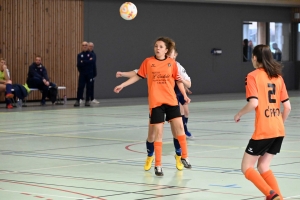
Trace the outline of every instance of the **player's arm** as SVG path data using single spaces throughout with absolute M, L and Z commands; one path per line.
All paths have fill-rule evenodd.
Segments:
M 137 73 L 133 70 L 134 71 L 122 72 L 118 71 L 116 74 L 116 78 L 123 77 L 130 78 L 136 75 Z
M 5 80 L 10 80 L 9 73 L 8 75 L 8 70 L 6 65 L 1 66 L 3 67 L 3 69 Z
M 191 81 L 190 81 L 186 79 L 183 78 L 185 77 L 183 77 L 179 74 L 178 73 L 177 80 L 177 81 L 181 81 L 183 84 L 185 88 L 190 88 L 191 86 Z
M 239 121 L 242 116 L 249 112 L 253 111 L 258 105 L 258 99 L 256 98 L 252 98 L 250 99 L 249 99 L 248 103 L 234 116 L 234 120 L 237 122 Z
M 191 86 L 191 81 L 185 80 L 183 78 L 182 82 L 186 88 L 190 88 Z
M 288 117 L 289 114 L 291 110 L 291 105 L 289 100 L 288 100 L 284 102 L 283 101 L 283 106 L 282 117 L 284 123 Z
M 184 87 L 184 83 L 183 85 L 182 81 L 176 81 L 176 83 L 180 91 L 183 96 L 185 101 L 187 102 L 185 103 L 190 103 L 191 100 L 189 99 L 186 93 L 186 91 Z
M 126 81 L 119 85 L 114 88 L 114 92 L 117 93 L 119 93 L 123 88 L 128 86 L 136 82 L 142 78 L 140 77 L 136 74 L 130 78 Z

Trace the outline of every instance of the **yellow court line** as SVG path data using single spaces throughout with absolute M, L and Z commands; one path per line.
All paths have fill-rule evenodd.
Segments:
M 14 132 L 8 132 L 0 131 L 0 133 L 10 134 L 25 135 L 31 135 L 45 137 L 57 137 L 66 138 L 83 139 L 87 139 L 98 140 L 113 141 L 130 142 L 135 142 L 133 143 L 139 142 L 143 142 L 145 141 L 135 140 L 127 140 L 121 139 L 105 138 L 90 137 L 74 136 L 69 135 L 55 134 L 42 134 L 30 133 Z

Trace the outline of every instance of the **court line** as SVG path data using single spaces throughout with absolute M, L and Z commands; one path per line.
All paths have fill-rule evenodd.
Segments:
M 57 188 L 54 188 L 46 186 L 37 185 L 33 184 L 29 184 L 16 181 L 2 180 L 0 178 L 0 182 L 7 182 L 16 184 L 25 185 L 41 188 L 53 190 L 56 190 L 62 192 L 70 193 L 82 196 L 85 196 L 93 199 L 104 200 L 106 200 L 100 197 L 96 197 L 91 195 L 81 193 L 68 190 L 61 189 Z
M 3 189 L 0 190 L 1 191 L 13 193 L 17 193 L 22 194 L 24 193 L 28 195 L 41 195 L 51 197 L 58 197 L 72 199 L 78 199 L 78 197 L 70 197 L 66 196 L 54 195 L 50 194 L 38 193 L 30 192 L 18 191 Z
M 132 142 L 142 142 L 139 140 L 129 140 L 121 139 L 105 138 L 90 137 L 78 136 L 67 135 L 59 134 L 46 134 L 30 133 L 14 132 L 10 132 L 0 131 L 0 133 L 12 134 L 23 135 L 32 135 L 36 136 L 51 137 L 56 137 L 67 138 L 84 139 L 97 140 L 114 141 Z M 76 134 L 75 132 L 74 134 Z

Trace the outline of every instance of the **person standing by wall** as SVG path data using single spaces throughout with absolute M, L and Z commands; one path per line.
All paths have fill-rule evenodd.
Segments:
M 89 51 L 93 54 L 94 59 L 93 74 L 93 80 L 91 84 L 91 93 L 90 100 L 91 98 L 91 103 L 99 104 L 100 102 L 95 99 L 94 96 L 94 88 L 95 78 L 97 75 L 96 58 L 97 60 L 96 55 L 94 51 L 94 44 L 91 42 L 88 43 L 88 47 Z
M 94 75 L 94 73 L 93 68 L 95 64 L 95 60 L 92 53 L 88 50 L 88 44 L 85 40 L 82 44 L 82 52 L 80 52 L 77 56 L 77 68 L 79 72 L 77 95 L 76 101 L 74 105 L 74 107 L 79 107 L 80 105 L 79 101 L 83 96 L 84 89 L 86 86 L 86 97 L 85 106 L 90 106 L 90 101 L 89 103 L 91 92 L 91 85 L 93 81 Z

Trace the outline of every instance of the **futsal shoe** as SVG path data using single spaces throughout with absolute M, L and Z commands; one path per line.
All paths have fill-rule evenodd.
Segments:
M 186 138 L 192 140 L 196 138 L 188 131 L 186 131 L 185 134 L 186 134 Z
M 153 160 L 154 160 L 154 156 L 147 156 L 146 162 L 144 166 L 144 170 L 147 171 L 151 169 Z
M 281 200 L 280 197 L 275 191 L 271 190 L 270 193 L 271 194 L 267 196 L 266 199 L 267 200 Z
M 176 154 L 175 153 L 176 167 L 177 169 L 181 171 L 183 169 L 183 165 L 181 161 L 181 156 L 179 156 Z
M 163 176 L 163 174 L 164 176 L 163 171 L 161 166 L 155 166 L 155 172 L 156 176 Z
M 188 158 L 183 159 L 185 158 L 181 158 L 181 161 L 185 168 L 191 169 L 192 167 L 188 159 Z

